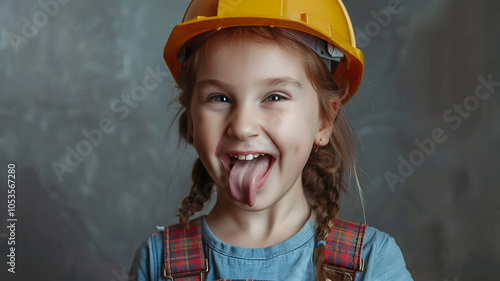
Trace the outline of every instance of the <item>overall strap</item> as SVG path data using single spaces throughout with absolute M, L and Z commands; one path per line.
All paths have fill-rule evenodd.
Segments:
M 201 221 L 199 218 L 189 222 L 189 229 L 185 230 L 181 225 L 166 226 L 164 233 L 164 265 L 163 272 L 164 276 L 167 280 L 184 281 L 200 281 L 204 280 L 204 275 L 208 270 L 208 261 L 205 257 L 201 235 Z
M 325 267 L 324 267 L 326 275 L 332 277 L 332 280 L 355 280 L 356 273 L 363 271 L 364 265 L 361 253 L 362 253 L 363 241 L 366 229 L 366 226 L 363 224 L 347 221 L 336 218 L 326 243 L 324 258 Z

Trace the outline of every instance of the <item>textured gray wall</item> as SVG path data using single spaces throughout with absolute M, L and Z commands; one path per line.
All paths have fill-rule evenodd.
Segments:
M 193 150 L 177 144 L 176 124 L 169 130 L 178 105 L 170 104 L 176 89 L 162 59 L 162 48 L 174 24 L 180 21 L 187 2 L 178 0 L 142 1 L 1 0 L 0 6 L 0 169 L 4 179 L 0 180 L 0 218 L 4 226 L 7 219 L 7 163 L 17 163 L 16 216 L 16 275 L 7 273 L 6 260 L 9 229 L 0 227 L 0 280 L 6 280 L 74 280 L 124 280 L 136 248 L 157 226 L 176 222 L 173 213 L 187 191 L 191 164 L 195 156 Z M 434 0 L 413 1 L 409 0 L 346 1 L 367 63 L 363 83 L 354 99 L 346 106 L 360 139 L 361 183 L 365 193 L 367 223 L 393 235 L 403 250 L 408 266 L 416 280 L 493 280 L 500 274 L 500 191 L 495 183 L 499 181 L 500 144 L 499 83 L 486 85 L 487 80 L 500 81 L 500 1 Z M 351 209 L 358 204 L 354 195 L 346 204 L 344 213 L 348 217 L 361 218 L 360 211 Z M 141 91 L 143 79 L 151 72 L 157 73 L 148 91 Z M 427 144 L 427 152 L 418 147 L 419 141 Z M 392 14 L 377 21 L 376 14 Z M 72 154 L 79 150 L 84 155 L 79 158 Z M 40 3 L 59 3 L 44 8 Z M 93 144 L 86 136 L 92 134 Z

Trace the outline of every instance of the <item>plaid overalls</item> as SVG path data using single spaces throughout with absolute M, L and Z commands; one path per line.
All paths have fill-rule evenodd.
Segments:
M 208 259 L 205 258 L 201 232 L 201 222 L 199 218 L 190 222 L 189 226 L 189 230 L 184 230 L 181 225 L 165 226 L 164 237 L 164 256 L 163 271 L 164 277 L 168 280 L 183 281 L 204 281 L 204 274 L 208 272 Z M 325 264 L 324 269 L 326 276 L 333 281 L 337 280 L 354 281 L 357 272 L 363 271 L 363 262 L 361 254 L 366 226 L 362 224 L 336 219 L 326 242 L 324 261 Z M 219 281 L 227 280 L 231 281 L 227 279 L 223 279 Z

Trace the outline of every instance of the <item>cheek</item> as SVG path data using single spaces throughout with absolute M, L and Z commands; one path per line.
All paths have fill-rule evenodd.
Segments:
M 204 113 L 200 109 L 197 113 L 193 114 L 192 127 L 193 145 L 203 162 L 208 162 L 213 156 L 217 149 L 219 141 L 220 141 L 223 134 L 223 125 L 219 119 L 215 116 L 208 114 Z
M 271 132 L 276 131 L 281 131 L 286 130 L 293 126 L 294 118 L 293 114 L 290 114 L 290 110 L 286 110 L 284 109 L 276 112 L 270 116 L 269 121 L 269 128 Z
M 289 138 L 297 139 L 299 136 L 297 131 L 303 130 L 306 124 L 301 115 L 298 109 L 292 108 L 287 109 L 283 109 L 275 112 L 271 115 L 266 118 L 268 126 L 268 130 L 273 133 L 274 133 L 275 137 L 279 137 L 283 139 L 291 139 Z
M 203 120 L 207 120 L 201 115 L 198 113 L 193 115 L 192 124 L 192 128 L 193 146 L 195 147 L 199 154 L 203 153 L 207 149 L 204 147 L 209 147 L 209 142 L 213 139 L 210 135 L 211 130 L 209 126 L 210 124 Z M 202 157 L 202 155 L 199 156 Z
M 278 138 L 281 134 L 281 139 L 288 140 L 296 140 L 313 139 L 318 127 L 319 122 L 318 111 L 308 107 L 296 107 L 298 108 L 286 109 L 277 112 L 268 118 L 268 127 L 271 132 L 277 132 Z

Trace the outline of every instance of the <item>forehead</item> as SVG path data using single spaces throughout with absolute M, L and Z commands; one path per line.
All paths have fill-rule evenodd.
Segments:
M 217 36 L 208 40 L 200 49 L 199 67 L 196 80 L 199 81 L 203 79 L 218 79 L 223 78 L 229 81 L 233 80 L 237 81 L 244 80 L 262 80 L 273 76 L 291 77 L 302 82 L 308 81 L 306 74 L 304 60 L 300 53 L 290 48 L 284 48 L 281 44 L 270 42 L 258 42 L 254 40 L 246 38 L 232 38 Z

